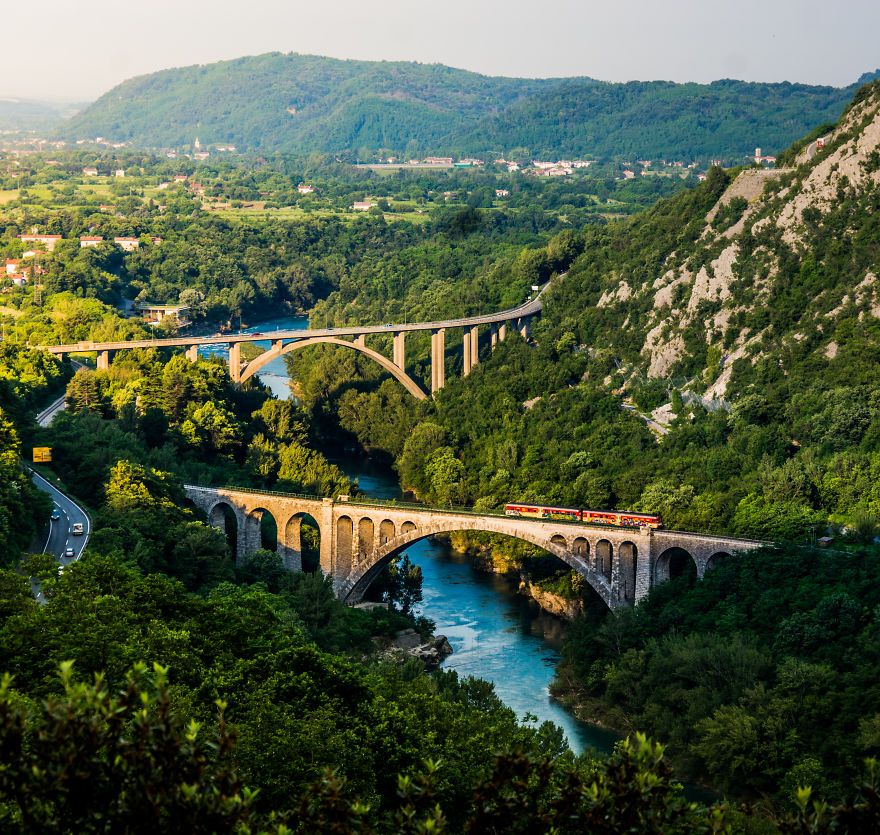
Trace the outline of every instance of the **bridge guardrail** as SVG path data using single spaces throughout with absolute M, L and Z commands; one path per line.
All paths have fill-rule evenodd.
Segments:
M 231 491 L 285 498 L 293 498 L 311 500 L 321 502 L 324 497 L 312 494 L 304 494 L 289 492 L 272 491 L 265 489 L 251 488 L 228 485 L 209 487 L 198 485 L 183 484 L 184 489 L 188 489 L 215 492 L 220 491 Z

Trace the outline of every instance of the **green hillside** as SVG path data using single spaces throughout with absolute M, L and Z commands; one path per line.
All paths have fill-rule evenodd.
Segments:
M 839 88 L 790 84 L 763 84 L 721 79 L 708 85 L 665 82 L 591 83 L 568 83 L 516 104 L 500 115 L 488 118 L 458 140 L 467 150 L 524 148 L 534 155 L 550 155 L 560 150 L 575 156 L 591 154 L 625 157 L 695 159 L 703 157 L 739 159 L 758 145 L 767 153 L 775 153 L 819 123 L 836 119 L 856 87 Z
M 543 80 L 493 78 L 444 66 L 401 62 L 345 61 L 315 56 L 273 53 L 207 65 L 168 70 L 128 80 L 112 90 L 64 126 L 61 134 L 70 139 L 100 135 L 115 140 L 150 146 L 177 146 L 191 143 L 196 135 L 204 143 L 230 143 L 242 150 L 335 151 L 360 148 L 405 147 L 411 138 L 426 147 L 491 113 L 502 110 L 522 98 L 549 88 L 555 82 Z
M 100 136 L 142 147 L 181 147 L 199 139 L 202 144 L 233 144 L 239 151 L 370 154 L 381 148 L 405 154 L 518 152 L 523 155 L 580 155 L 740 159 L 758 144 L 770 153 L 781 150 L 815 125 L 836 118 L 856 89 L 722 80 L 708 85 L 661 82 L 607 83 L 584 78 L 532 79 L 490 77 L 441 65 L 398 62 L 347 61 L 308 55 L 274 53 L 205 65 L 173 69 L 131 79 L 113 89 L 61 127 L 57 135 L 68 140 Z

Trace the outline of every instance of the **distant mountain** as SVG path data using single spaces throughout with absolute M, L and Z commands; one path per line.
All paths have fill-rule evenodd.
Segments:
M 561 156 L 587 155 L 686 158 L 713 156 L 736 159 L 760 146 L 769 154 L 786 147 L 815 124 L 836 119 L 856 88 L 718 81 L 707 85 L 664 82 L 607 83 L 587 78 L 533 79 L 490 77 L 437 64 L 352 61 L 294 54 L 272 53 L 212 64 L 167 70 L 125 81 L 58 128 L 58 137 L 70 140 L 99 136 L 147 147 L 182 147 L 199 138 L 202 145 L 231 144 L 241 151 L 368 154 L 382 148 L 402 154 L 518 152 L 524 155 Z
M 68 103 L 46 102 L 14 98 L 0 98 L 0 130 L 18 130 L 22 131 L 45 130 L 54 127 L 81 109 L 84 105 Z
M 412 139 L 414 149 L 436 147 L 447 137 L 523 99 L 558 85 L 559 81 L 488 77 L 436 64 L 352 61 L 294 54 L 273 53 L 207 65 L 173 69 L 131 79 L 114 88 L 64 125 L 58 134 L 69 139 L 100 136 L 141 146 L 175 147 L 190 144 L 197 136 L 202 144 L 234 144 L 239 150 L 272 151 L 343 151 L 384 147 L 403 150 Z

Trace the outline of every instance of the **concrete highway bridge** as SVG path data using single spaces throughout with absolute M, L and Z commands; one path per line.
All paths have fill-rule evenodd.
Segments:
M 530 319 L 542 310 L 541 295 L 548 285 L 544 285 L 532 299 L 516 308 L 491 314 L 444 321 L 372 326 L 279 331 L 269 333 L 233 334 L 205 337 L 185 336 L 159 339 L 112 342 L 82 342 L 74 344 L 37 346 L 60 358 L 67 354 L 95 352 L 98 369 L 108 369 L 113 353 L 120 350 L 136 348 L 183 348 L 191 361 L 197 360 L 199 346 L 227 345 L 230 375 L 236 384 L 244 382 L 273 360 L 291 351 L 318 344 L 332 344 L 355 350 L 369 357 L 390 373 L 416 398 L 424 399 L 427 395 L 419 383 L 407 373 L 405 343 L 407 333 L 418 331 L 431 331 L 431 394 L 445 386 L 445 336 L 447 330 L 457 328 L 463 329 L 463 369 L 466 376 L 479 361 L 480 328 L 488 326 L 488 343 L 493 350 L 497 343 L 505 339 L 509 328 L 515 328 L 525 337 L 529 336 Z M 270 349 L 242 366 L 240 352 L 241 343 L 271 340 Z M 372 335 L 391 336 L 393 345 L 391 358 L 367 346 L 366 339 Z
M 332 578 L 336 594 L 348 603 L 357 602 L 384 566 L 410 545 L 429 536 L 457 531 L 480 531 L 507 535 L 532 543 L 564 561 L 584 578 L 610 608 L 639 602 L 653 585 L 663 582 L 692 560 L 699 578 L 716 560 L 766 544 L 760 541 L 661 529 L 624 529 L 560 521 L 540 520 L 467 510 L 266 492 L 237 488 L 212 488 L 185 484 L 186 496 L 207 515 L 210 524 L 229 532 L 226 519 L 235 516 L 236 560 L 240 565 L 261 546 L 261 527 L 264 515 L 271 514 L 277 526 L 277 549 L 287 570 L 301 570 L 301 525 L 309 516 L 320 532 L 320 568 Z

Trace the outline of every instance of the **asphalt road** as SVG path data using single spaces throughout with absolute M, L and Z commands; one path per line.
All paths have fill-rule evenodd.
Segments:
M 86 547 L 91 530 L 91 521 L 83 509 L 39 474 L 32 471 L 32 479 L 37 487 L 50 495 L 59 513 L 59 519 L 51 521 L 48 539 L 44 548 L 46 553 L 54 554 L 60 565 L 66 565 L 78 559 Z M 73 535 L 72 526 L 76 523 L 83 524 L 83 535 Z M 65 557 L 65 549 L 72 546 L 74 553 L 73 557 Z

